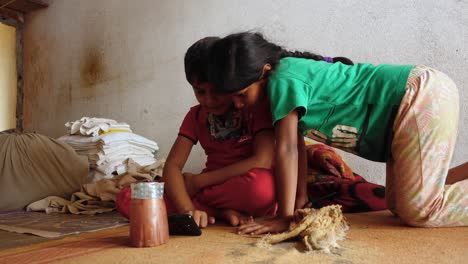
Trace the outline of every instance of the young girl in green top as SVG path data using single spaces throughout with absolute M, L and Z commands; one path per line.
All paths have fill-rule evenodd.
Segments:
M 386 162 L 387 166 L 386 186 L 388 207 L 408 225 L 428 227 L 468 225 L 468 162 L 448 172 L 457 133 L 459 108 L 457 89 L 452 80 L 444 74 L 426 66 L 402 65 L 380 65 L 364 64 L 348 65 L 306 52 L 290 52 L 266 40 L 258 33 L 245 32 L 230 35 L 215 43 L 210 52 L 209 79 L 221 93 L 231 94 L 236 107 L 250 107 L 264 100 L 270 101 L 276 140 L 276 179 L 278 206 L 278 216 L 274 219 L 253 222 L 240 227 L 239 232 L 255 234 L 286 231 L 294 210 L 307 204 L 306 183 L 306 162 L 303 135 L 321 142 L 373 161 Z

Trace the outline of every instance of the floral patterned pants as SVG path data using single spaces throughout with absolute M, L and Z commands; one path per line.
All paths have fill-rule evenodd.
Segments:
M 405 94 L 394 123 L 394 136 L 392 146 L 392 157 L 387 163 L 386 192 L 388 208 L 402 219 L 408 225 L 425 227 L 468 226 L 468 180 L 464 180 L 451 185 L 445 185 L 446 179 L 453 154 L 457 133 L 459 114 L 459 98 L 456 86 L 448 76 L 441 72 L 425 66 L 416 66 L 412 71 L 408 80 Z

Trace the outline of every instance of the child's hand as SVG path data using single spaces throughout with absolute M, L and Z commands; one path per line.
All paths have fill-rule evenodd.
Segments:
M 196 223 L 200 228 L 204 228 L 205 227 L 209 224 L 214 224 L 215 222 L 215 218 L 211 216 L 208 216 L 206 212 L 205 211 L 195 210 L 187 211 L 184 213 L 192 215 L 193 218 Z
M 289 228 L 292 217 L 277 217 L 268 219 L 261 220 L 257 220 L 241 225 L 238 229 L 238 234 L 245 234 L 256 235 L 268 233 L 279 233 L 287 231 Z
M 197 183 L 196 178 L 197 175 L 188 172 L 184 172 L 186 173 L 183 173 L 185 185 L 188 193 L 191 198 L 193 198 L 200 190 Z

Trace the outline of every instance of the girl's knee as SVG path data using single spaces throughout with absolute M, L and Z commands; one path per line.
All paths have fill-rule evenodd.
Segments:
M 411 217 L 403 216 L 399 215 L 399 216 L 403 223 L 409 226 L 416 227 L 434 227 L 434 223 L 433 223 L 427 218 L 417 216 L 415 217 Z
M 405 210 L 401 210 L 391 211 L 395 214 L 400 218 L 403 223 L 409 226 L 416 227 L 436 227 L 441 226 L 441 224 L 437 217 L 436 218 L 434 214 L 437 212 L 431 212 L 424 208 L 412 207 Z

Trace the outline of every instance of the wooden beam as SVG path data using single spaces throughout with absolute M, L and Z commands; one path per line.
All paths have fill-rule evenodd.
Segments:
M 13 1 L 11 0 L 0 0 L 0 7 L 2 7 L 10 3 L 11 2 Z
M 23 13 L 7 8 L 1 8 L 0 11 L 0 17 L 6 20 L 8 18 L 12 19 L 22 24 L 24 23 L 24 17 Z
M 0 9 L 6 8 L 17 11 L 17 12 L 26 13 L 39 9 L 43 8 L 48 7 L 48 4 L 42 1 L 38 0 L 13 0 L 15 1 L 9 0 L 0 0 L 0 7 L 4 6 L 4 7 Z

